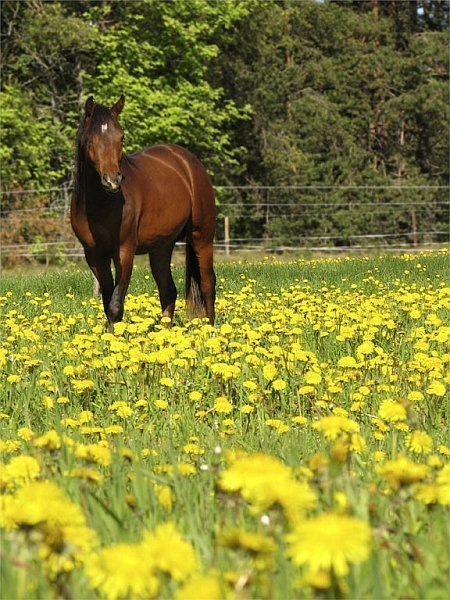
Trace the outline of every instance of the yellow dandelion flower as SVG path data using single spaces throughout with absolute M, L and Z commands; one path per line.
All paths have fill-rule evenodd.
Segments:
M 13 483 L 17 485 L 20 485 L 38 478 L 41 470 L 38 462 L 33 456 L 22 455 L 21 456 L 13 457 L 8 464 L 4 467 L 3 472 L 0 476 L 0 481 L 4 481 L 8 484 Z
M 158 399 L 153 402 L 154 406 L 160 409 L 164 410 L 168 408 L 168 402 L 164 400 L 160 399 Z
M 376 467 L 376 472 L 387 481 L 390 486 L 395 490 L 401 486 L 420 481 L 426 477 L 430 469 L 428 465 L 415 463 L 405 456 L 401 454 L 397 459 L 388 461 Z
M 182 586 L 175 595 L 175 600 L 222 600 L 224 596 L 220 583 L 216 575 L 211 574 L 209 575 L 196 575 Z
M 184 446 L 183 445 L 182 451 L 187 454 L 199 455 L 203 455 L 205 451 L 202 447 L 197 444 L 193 443 L 189 443 Z
M 50 431 L 34 440 L 34 444 L 36 447 L 45 448 L 52 450 L 59 449 L 61 446 L 61 439 L 58 433 L 54 430 L 50 430 Z
M 415 430 L 408 434 L 406 438 L 406 445 L 408 449 L 417 454 L 427 454 L 431 452 L 433 443 L 432 438 L 424 431 L 419 430 Z
M 85 379 L 77 380 L 73 379 L 71 382 L 76 392 L 81 394 L 82 393 L 86 391 L 95 387 L 95 385 L 93 381 L 89 379 Z
M 276 544 L 274 539 L 265 535 L 253 532 L 246 531 L 236 527 L 229 527 L 220 531 L 217 537 L 219 545 L 234 549 L 243 549 L 256 554 L 260 553 L 269 554 L 275 552 L 276 548 Z
M 312 427 L 318 431 L 324 434 L 327 439 L 334 440 L 342 433 L 355 433 L 359 432 L 359 424 L 354 420 L 344 416 L 334 415 L 323 417 L 313 423 Z
M 226 397 L 222 396 L 215 398 L 214 405 L 214 410 L 219 413 L 223 413 L 226 414 L 230 413 L 233 409 L 233 405 L 231 403 Z
M 54 403 L 53 399 L 49 396 L 44 396 L 42 399 L 42 404 L 47 408 L 53 408 L 54 404 Z
M 146 560 L 153 564 L 157 570 L 167 574 L 176 581 L 182 581 L 198 569 L 198 561 L 194 550 L 192 546 L 189 542 L 185 541 L 177 529 L 174 523 L 168 522 L 157 526 L 153 532 L 147 532 L 144 536 L 142 544 L 145 551 Z
M 414 492 L 414 496 L 422 503 L 427 505 L 436 503 L 438 501 L 439 491 L 439 487 L 433 484 L 429 484 L 419 483 L 416 487 Z
M 86 526 L 85 518 L 79 506 L 67 499 L 64 493 L 53 481 L 34 481 L 19 488 L 16 492 L 2 508 L 7 510 L 2 515 L 2 520 L 7 528 L 33 528 L 41 534 L 37 538 L 37 554 L 42 560 L 44 567 L 53 578 L 59 572 L 71 570 L 84 559 L 87 553 L 91 551 L 97 542 L 96 534 Z
M 349 501 L 345 493 L 338 491 L 334 493 L 334 498 L 337 508 L 337 512 L 341 513 L 345 513 L 347 510 L 349 506 Z
M 405 432 L 409 431 L 409 425 L 408 427 L 407 423 L 401 422 L 397 422 L 394 424 L 394 428 L 397 430 Z
M 189 394 L 189 399 L 194 402 L 199 402 L 202 398 L 202 393 L 198 391 L 194 391 Z
M 412 391 L 408 393 L 407 399 L 411 402 L 419 402 L 423 400 L 424 398 L 424 396 L 422 392 L 418 391 Z
M 92 468 L 86 467 L 78 467 L 64 473 L 64 475 L 70 477 L 83 479 L 94 482 L 100 484 L 102 483 L 104 478 L 102 474 Z
M 373 456 L 374 463 L 375 462 L 380 462 L 384 460 L 385 456 L 385 452 L 383 451 L 375 451 L 372 456 Z
M 263 375 L 265 379 L 270 381 L 274 380 L 278 372 L 277 368 L 273 362 L 270 362 L 263 366 Z
M 188 475 L 192 475 L 197 473 L 197 470 L 195 466 L 189 463 L 183 462 L 179 462 L 177 465 L 177 469 L 179 473 L 186 476 Z
M 94 416 L 92 412 L 88 410 L 84 410 L 80 412 L 78 419 L 78 424 L 83 425 L 91 421 L 92 421 Z
M 362 356 L 366 356 L 373 353 L 375 350 L 375 345 L 372 341 L 368 340 L 359 345 L 356 350 L 358 355 L 361 354 Z
M 284 390 L 287 386 L 286 382 L 284 380 L 280 379 L 275 379 L 277 380 L 272 381 L 271 387 L 276 391 L 280 391 Z
M 286 536 L 288 546 L 287 555 L 296 564 L 301 565 L 306 564 L 313 573 L 324 571 L 333 573 L 338 577 L 345 576 L 349 571 L 349 563 L 360 563 L 368 559 L 370 553 L 371 539 L 371 531 L 368 524 L 352 517 L 333 513 L 326 513 L 309 520 L 301 521 L 295 525 L 291 533 Z
M 358 364 L 353 356 L 345 356 L 341 358 L 340 358 L 337 364 L 338 367 L 345 368 L 358 368 Z
M 267 419 L 265 422 L 266 425 L 274 429 L 279 433 L 284 433 L 288 431 L 290 431 L 290 427 L 287 425 L 283 423 L 281 419 Z
M 355 433 L 350 436 L 350 442 L 349 449 L 357 454 L 361 454 L 365 452 L 366 448 L 366 441 L 364 437 L 359 434 Z
M 392 400 L 384 400 L 382 403 L 378 412 L 379 417 L 387 421 L 392 422 L 404 421 L 407 417 L 407 413 L 405 407 L 401 404 Z
M 305 510 L 315 506 L 316 500 L 315 495 L 306 482 L 299 482 L 294 479 L 291 468 L 284 464 L 273 455 L 256 453 L 248 455 L 245 454 L 234 458 L 228 468 L 221 473 L 218 482 L 219 486 L 226 491 L 235 492 L 239 491 L 244 499 L 251 504 L 253 511 L 262 512 L 276 504 L 281 505 L 287 517 L 290 518 Z
M 314 386 L 318 384 L 322 381 L 322 377 L 320 373 L 316 371 L 311 370 L 306 372 L 304 376 L 305 382 L 309 385 L 314 385 Z
M 29 441 L 34 437 L 34 433 L 30 428 L 24 427 L 23 428 L 19 428 L 17 431 L 17 436 L 21 439 L 25 441 Z
M 231 379 L 238 376 L 241 370 L 239 365 L 232 365 L 225 363 L 215 363 L 211 365 L 211 370 L 215 375 L 219 375 L 225 380 Z
M 439 485 L 438 492 L 438 499 L 439 503 L 449 507 L 450 503 L 450 463 L 444 466 L 439 473 L 436 479 L 436 483 Z
M 300 416 L 295 416 L 291 418 L 291 420 L 294 424 L 298 425 L 302 425 L 307 423 L 308 421 L 306 417 L 299 415 Z
M 109 466 L 111 463 L 111 453 L 108 447 L 103 445 L 97 444 L 79 444 L 75 451 L 75 456 L 83 459 L 87 461 L 94 462 L 102 466 Z
M 123 406 L 119 408 L 116 411 L 117 416 L 124 418 L 131 416 L 133 413 L 133 409 L 129 406 Z
M 105 434 L 119 434 L 123 432 L 123 427 L 120 425 L 112 425 L 105 427 L 103 430 Z
M 437 468 L 443 467 L 442 466 L 442 462 L 441 458 L 437 455 L 433 454 L 428 457 L 427 463 L 430 467 Z
M 91 586 L 99 591 L 102 596 L 109 600 L 116 600 L 127 597 L 138 598 L 155 597 L 159 590 L 159 580 L 155 573 L 153 564 L 146 552 L 143 544 L 134 544 L 120 543 L 102 549 L 97 553 L 90 556 L 85 565 L 85 571 Z
M 349 446 L 346 438 L 337 438 L 333 443 L 330 449 L 330 454 L 333 459 L 338 462 L 345 462 L 347 459 L 349 450 Z
M 175 499 L 175 497 L 170 487 L 166 485 L 160 486 L 155 486 L 157 494 L 158 501 L 161 506 L 170 512 L 172 510 Z
M 330 588 L 332 584 L 331 576 L 329 571 L 322 571 L 324 570 L 312 572 L 310 571 L 307 572 L 301 582 L 300 586 L 307 585 L 317 590 L 326 590 Z
M 223 335 L 227 335 L 233 332 L 233 329 L 231 325 L 227 324 L 223 324 L 220 329 L 220 334 Z
M 21 447 L 21 442 L 20 442 L 16 440 L 5 440 L 5 441 L 0 439 L 0 453 L 13 453 Z
M 441 397 L 445 396 L 446 392 L 446 388 L 444 384 L 442 382 L 438 381 L 433 381 L 427 389 L 427 393 L 431 395 L 435 395 L 439 397 Z
M 307 395 L 312 393 L 316 391 L 314 386 L 312 385 L 304 385 L 299 387 L 298 392 L 303 395 Z

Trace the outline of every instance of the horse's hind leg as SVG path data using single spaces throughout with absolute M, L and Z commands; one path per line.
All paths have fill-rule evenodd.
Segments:
M 216 277 L 213 268 L 213 246 L 210 244 L 202 249 L 198 256 L 201 280 L 200 282 L 203 300 L 207 316 L 211 324 L 214 325 L 215 317 L 215 297 Z
M 158 288 L 159 295 L 162 312 L 162 317 L 169 317 L 172 322 L 177 295 L 177 290 L 172 275 L 170 266 L 174 243 L 173 243 L 161 249 L 154 251 L 149 254 L 151 270 Z
M 187 242 L 191 245 L 191 250 L 194 256 L 192 257 L 197 262 L 200 281 L 201 301 L 207 317 L 212 325 L 214 325 L 215 317 L 215 295 L 216 279 L 213 267 L 213 242 L 205 242 L 198 237 L 194 231 L 191 241 Z M 189 248 L 186 250 L 189 252 Z

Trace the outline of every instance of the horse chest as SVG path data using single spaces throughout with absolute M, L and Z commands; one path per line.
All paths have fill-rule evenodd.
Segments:
M 97 250 L 102 253 L 111 254 L 120 244 L 120 236 L 121 224 L 120 219 L 116 218 L 93 218 L 85 214 L 78 219 L 73 221 L 73 228 L 78 238 L 84 247 Z

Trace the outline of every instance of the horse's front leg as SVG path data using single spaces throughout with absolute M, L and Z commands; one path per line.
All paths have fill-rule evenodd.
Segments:
M 107 311 L 107 315 L 111 331 L 114 329 L 114 324 L 122 320 L 123 317 L 125 296 L 128 288 L 132 272 L 135 248 L 131 246 L 122 246 L 119 251 L 118 256 L 114 257 L 114 261 L 116 270 L 115 287 Z
M 102 256 L 100 256 L 94 251 L 87 249 L 86 248 L 85 253 L 86 260 L 100 286 L 105 314 L 108 316 L 108 309 L 114 290 L 114 283 L 111 268 L 111 258 Z

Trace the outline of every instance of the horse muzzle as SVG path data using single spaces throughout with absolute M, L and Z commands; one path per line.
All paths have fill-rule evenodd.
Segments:
M 101 182 L 103 187 L 107 192 L 114 193 L 119 191 L 121 182 L 123 177 L 121 173 L 117 172 L 114 176 L 105 172 L 101 177 Z

